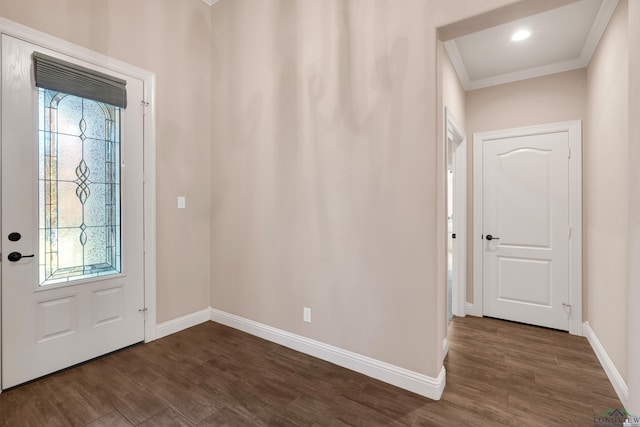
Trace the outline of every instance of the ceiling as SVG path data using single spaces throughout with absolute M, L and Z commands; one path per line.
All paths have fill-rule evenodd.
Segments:
M 446 41 L 444 45 L 466 91 L 585 67 L 587 66 L 619 0 L 580 0 L 562 7 Z M 519 42 L 512 42 L 511 37 L 517 30 L 528 29 L 532 35 L 527 39 Z

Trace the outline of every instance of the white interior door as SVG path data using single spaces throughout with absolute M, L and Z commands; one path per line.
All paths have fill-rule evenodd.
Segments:
M 120 75 L 11 37 L 3 34 L 2 39 L 2 307 L 2 389 L 13 386 L 109 352 L 144 340 L 144 300 L 143 205 L 143 113 L 138 101 L 143 99 L 143 82 Z M 35 51 L 125 79 L 130 103 L 126 109 L 34 87 L 32 55 Z
M 483 314 L 488 316 L 564 330 L 569 330 L 569 316 L 568 307 L 569 303 L 569 132 L 553 132 L 488 140 L 483 141 L 482 178 L 483 248 Z

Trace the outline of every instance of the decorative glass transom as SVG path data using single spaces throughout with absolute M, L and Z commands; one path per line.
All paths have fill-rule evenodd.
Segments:
M 39 280 L 40 286 L 120 273 L 121 268 L 120 173 L 120 108 L 107 104 L 67 94 L 39 88 L 39 235 L 40 267 Z

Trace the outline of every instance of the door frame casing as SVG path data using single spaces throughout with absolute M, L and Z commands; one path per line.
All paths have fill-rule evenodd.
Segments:
M 144 100 L 131 100 L 131 102 L 143 102 L 145 112 L 143 121 L 144 145 L 143 149 L 144 175 L 143 181 L 144 202 L 144 302 L 146 310 L 145 315 L 145 342 L 153 341 L 156 337 L 156 325 L 157 321 L 156 308 L 156 124 L 155 95 L 156 77 L 154 73 L 118 60 L 12 21 L 0 17 L 0 33 L 32 43 L 127 76 L 142 81 L 144 86 Z M 2 332 L 2 309 L 0 304 L 0 337 Z M 0 361 L 2 356 L 1 339 L 0 341 Z M 2 297 L 1 286 L 0 282 L 0 302 Z M 2 379 L 0 371 L 0 384 Z M 0 129 L 2 124 L 0 119 Z
M 539 125 L 478 133 L 473 134 L 473 273 L 473 303 L 467 305 L 466 314 L 483 317 L 483 208 L 483 143 L 497 139 L 562 132 L 567 132 L 569 136 L 569 228 L 569 302 L 571 306 L 571 317 L 569 323 L 569 334 L 582 336 L 582 120 L 576 120 Z
M 466 258 L 467 236 L 466 228 L 467 216 L 466 204 L 467 200 L 466 187 L 467 182 L 466 167 L 467 163 L 466 134 L 458 124 L 450 109 L 445 107 L 446 130 L 445 135 L 447 139 L 446 145 L 450 139 L 453 145 L 451 151 L 453 155 L 452 166 L 454 173 L 453 213 L 456 223 L 455 230 L 457 243 L 454 247 L 453 254 L 453 263 L 454 267 L 452 285 L 452 312 L 454 316 L 465 317 L 466 295 Z

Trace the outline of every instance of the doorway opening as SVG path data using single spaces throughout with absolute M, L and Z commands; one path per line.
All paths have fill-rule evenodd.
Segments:
M 466 161 L 467 157 L 466 150 L 466 136 L 449 109 L 445 107 L 446 129 L 446 156 L 447 170 L 446 179 L 447 193 L 446 197 L 447 217 L 447 326 L 454 316 L 465 316 L 466 286 L 466 223 L 467 219 L 466 198 Z

